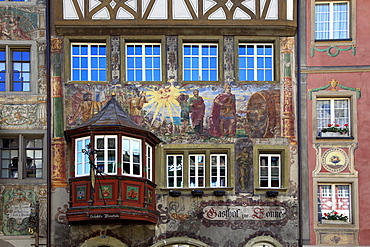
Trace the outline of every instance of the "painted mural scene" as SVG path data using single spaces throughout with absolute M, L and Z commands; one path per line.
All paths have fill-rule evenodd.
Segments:
M 66 85 L 66 112 L 69 126 L 74 127 L 87 121 L 102 109 L 113 93 L 123 109 L 137 125 L 145 128 L 160 137 L 165 141 L 174 143 L 222 142 L 233 141 L 239 137 L 262 138 L 272 138 L 280 136 L 280 93 L 279 86 L 271 84 L 266 85 L 248 84 L 235 85 L 226 81 L 224 85 L 201 85 L 185 84 L 181 85 L 172 81 L 163 86 L 127 85 L 121 85 L 113 88 L 106 85 L 97 86 L 76 84 L 72 85 Z
M 370 222 L 366 214 L 370 209 L 367 189 L 370 185 L 367 147 L 370 136 L 367 92 L 370 64 L 368 53 L 370 0 L 108 0 L 0 0 L 0 247 L 46 246 L 51 247 L 261 247 L 370 246 Z

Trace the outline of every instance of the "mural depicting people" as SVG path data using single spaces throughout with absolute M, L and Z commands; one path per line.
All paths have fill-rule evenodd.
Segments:
M 188 127 L 190 117 L 190 110 L 189 101 L 188 103 L 189 96 L 182 93 L 175 99 L 179 102 L 179 104 L 181 109 L 180 118 L 181 116 L 182 127 L 181 131 L 182 133 L 186 132 L 187 127 Z
M 193 93 L 193 97 L 189 98 L 190 116 L 192 121 L 192 125 L 194 130 L 196 134 L 202 134 L 203 132 L 203 122 L 205 111 L 205 106 L 203 98 L 199 96 L 199 90 L 194 90 Z
M 235 95 L 231 93 L 231 89 L 230 85 L 226 83 L 224 88 L 224 92 L 217 95 L 213 102 L 211 113 L 209 120 L 210 120 L 209 130 L 210 134 L 217 137 L 228 136 L 234 136 L 236 132 L 236 100 Z
M 111 97 L 107 97 L 105 101 L 101 102 L 93 101 L 92 98 L 92 94 L 90 93 L 85 93 L 83 96 L 83 102 L 79 104 L 79 106 L 77 110 L 72 117 L 68 120 L 68 124 L 72 125 L 76 123 L 76 119 L 80 117 L 81 117 L 83 123 L 90 119 L 96 114 L 100 111 L 101 107 L 107 103 Z
M 69 98 L 71 103 L 72 108 L 72 112 L 76 112 L 80 104 L 84 102 L 84 95 L 87 93 L 92 94 L 92 92 L 81 86 L 78 86 L 77 88 L 77 92 L 75 93 Z
M 11 17 L 10 20 L 9 26 L 12 27 L 12 31 L 11 36 L 13 39 L 24 39 L 28 40 L 32 39 L 28 37 L 25 32 L 20 26 L 19 24 L 20 18 L 21 17 L 17 16 L 15 17 Z
M 148 101 L 146 95 L 146 94 L 144 91 L 140 92 L 140 95 L 135 95 L 137 96 L 132 97 L 128 100 L 130 112 L 130 116 L 133 121 L 140 126 L 142 126 L 143 122 L 143 116 L 142 112 L 144 104 L 149 102 Z

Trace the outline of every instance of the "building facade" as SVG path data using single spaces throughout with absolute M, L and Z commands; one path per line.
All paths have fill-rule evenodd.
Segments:
M 301 2 L 307 11 L 301 15 L 302 25 L 307 28 L 301 30 L 301 72 L 302 119 L 307 120 L 307 128 L 302 128 L 303 136 L 307 136 L 307 142 L 302 145 L 302 173 L 308 179 L 303 179 L 302 187 L 308 188 L 302 195 L 302 200 L 308 202 L 303 204 L 308 206 L 302 211 L 302 218 L 311 220 L 302 222 L 307 246 L 327 245 L 356 246 L 370 246 L 370 239 L 368 235 L 369 223 L 363 212 L 368 211 L 367 194 L 368 180 L 364 174 L 368 173 L 367 162 L 367 125 L 369 118 L 367 114 L 363 114 L 368 106 L 366 77 L 369 72 L 368 44 L 367 21 L 369 2 L 361 0 L 353 1 L 315 1 Z
M 48 2 L 50 11 L 47 59 L 50 103 L 50 123 L 42 127 L 50 131 L 48 147 L 50 155 L 44 158 L 51 170 L 36 174 L 35 184 L 25 196 L 33 195 L 34 205 L 43 205 L 29 210 L 36 220 L 48 219 L 35 233 L 46 236 L 46 244 L 50 246 L 260 246 L 298 246 L 300 241 L 297 121 L 297 81 L 295 73 L 296 66 L 297 2 L 292 0 L 240 0 L 236 1 L 196 0 L 122 0 L 102 1 L 56 0 Z M 18 218 L 8 213 L 9 203 L 12 210 L 26 207 L 26 203 L 16 198 L 20 191 L 14 191 L 15 180 L 4 179 L 3 208 L 3 230 L 13 223 L 12 232 L 3 232 L 1 239 L 11 246 L 21 246 L 16 242 L 20 234 L 29 243 L 35 240 L 32 234 L 20 231 L 21 227 L 30 228 L 33 218 L 28 216 L 28 207 Z M 11 175 L 11 168 L 5 168 L 5 146 L 2 168 Z M 35 87 L 40 81 L 40 73 L 30 85 Z M 45 59 L 37 49 L 30 54 Z M 23 127 L 29 132 L 33 124 L 26 122 Z M 29 4 L 4 1 L 4 5 Z M 29 156 L 27 151 L 22 157 L 26 165 Z M 30 104 L 30 96 L 18 98 Z M 25 181 L 22 192 L 32 184 Z M 35 5 L 45 8 L 44 2 Z M 29 176 L 26 170 L 21 178 Z M 4 123 L 4 129 L 12 128 Z
M 47 130 L 47 84 L 46 53 L 47 42 L 46 37 L 46 6 L 44 0 L 15 1 L 1 0 L 0 5 L 0 111 L 1 116 L 0 125 L 1 173 L 0 180 L 1 210 L 0 215 L 1 229 L 0 246 L 29 246 L 35 243 L 35 231 L 40 236 L 46 236 L 47 230 L 47 218 L 46 214 L 47 202 L 47 175 L 48 171 Z M 42 212 L 37 219 L 40 227 L 36 230 L 36 213 L 39 209 Z

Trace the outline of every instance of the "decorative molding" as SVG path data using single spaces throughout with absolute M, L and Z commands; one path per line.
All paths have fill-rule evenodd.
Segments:
M 328 89 L 330 87 L 332 87 L 331 91 L 338 91 L 337 87 L 339 86 L 341 88 L 346 90 L 355 91 L 356 93 L 357 98 L 360 99 L 361 97 L 361 89 L 359 88 L 353 88 L 342 85 L 336 80 L 334 79 L 330 81 L 329 80 L 328 85 L 327 85 L 317 88 L 308 90 L 309 94 L 309 99 L 312 100 L 312 93 Z
M 314 57 L 315 50 L 319 52 L 327 52 L 327 54 L 331 57 L 336 57 L 342 51 L 347 51 L 352 50 L 352 55 L 355 56 L 356 54 L 356 46 L 354 45 L 350 45 L 349 47 L 345 48 L 341 48 L 336 45 L 332 45 L 325 48 L 321 49 L 315 46 L 311 47 L 311 57 Z

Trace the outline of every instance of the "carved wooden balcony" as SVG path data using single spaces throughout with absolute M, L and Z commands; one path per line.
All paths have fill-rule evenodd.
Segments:
M 83 224 L 84 221 L 88 222 L 95 221 L 115 222 L 124 221 L 141 221 L 149 223 L 156 223 L 158 219 L 158 215 L 155 210 L 155 184 L 146 179 L 121 176 L 111 176 L 97 177 L 95 181 L 95 186 L 92 190 L 90 177 L 70 178 L 70 206 L 67 212 L 67 217 L 70 224 L 76 223 Z

